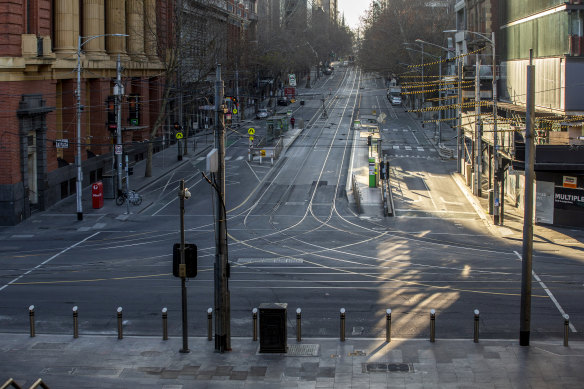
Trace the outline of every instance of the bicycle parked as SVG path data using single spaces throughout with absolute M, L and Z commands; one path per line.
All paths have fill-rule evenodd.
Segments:
M 124 191 L 117 197 L 116 202 L 117 205 L 120 206 L 124 204 L 127 199 L 131 205 L 137 206 L 141 204 L 142 200 L 142 196 L 135 191 L 134 190 L 130 190 L 129 192 Z

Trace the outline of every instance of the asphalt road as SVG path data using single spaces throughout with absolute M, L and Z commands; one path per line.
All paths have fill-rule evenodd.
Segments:
M 229 245 L 232 336 L 251 336 L 251 310 L 263 303 L 288 302 L 289 331 L 294 331 L 296 307 L 302 308 L 304 336 L 336 337 L 339 332 L 339 308 L 347 309 L 347 336 L 376 337 L 384 335 L 386 308 L 392 308 L 393 332 L 395 337 L 429 337 L 430 309 L 436 309 L 437 336 L 448 338 L 472 338 L 474 309 L 480 309 L 482 338 L 513 338 L 518 337 L 521 275 L 521 243 L 493 237 L 453 179 L 454 160 L 442 160 L 427 135 L 403 108 L 389 106 L 382 80 L 353 68 L 341 68 L 304 96 L 305 105 L 291 105 L 295 119 L 304 121 L 304 128 L 284 156 L 272 164 L 247 161 L 248 141 L 245 129 L 228 133 L 226 173 Z M 193 195 L 185 204 L 186 241 L 198 245 L 198 277 L 187 281 L 190 335 L 206 336 L 206 310 L 213 305 L 213 264 L 215 252 L 212 187 L 200 176 L 206 161 L 194 157 L 147 189 L 144 211 L 126 220 L 106 216 L 100 230 L 80 231 L 72 227 L 47 228 L 36 235 L 1 241 L 0 266 L 0 332 L 23 332 L 28 330 L 27 306 L 35 304 L 39 333 L 71 333 L 71 307 L 79 305 L 80 329 L 85 333 L 116 334 L 116 307 L 124 307 L 125 334 L 150 335 L 160 333 L 160 309 L 168 307 L 170 335 L 180 335 L 180 281 L 171 276 L 172 245 L 179 240 L 178 182 L 183 179 Z M 571 315 L 574 331 L 583 328 L 582 260 L 571 254 L 542 248 L 535 253 L 534 271 L 541 282 L 533 281 L 532 336 L 539 339 L 562 336 L 562 310 Z M 367 146 L 353 142 L 351 123 L 357 116 L 374 112 L 388 115 L 381 128 L 383 150 L 390 160 L 396 216 L 384 218 L 380 207 L 378 215 L 359 215 L 347 198 L 346 185 L 352 148 Z M 266 122 L 249 123 L 262 132 Z

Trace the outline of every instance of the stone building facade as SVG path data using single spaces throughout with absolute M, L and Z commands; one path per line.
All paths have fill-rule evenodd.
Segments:
M 112 95 L 116 72 L 116 62 L 119 55 L 123 68 L 124 96 L 137 95 L 139 99 L 139 121 L 128 122 L 128 105 L 125 98 L 122 104 L 122 121 L 124 150 L 129 153 L 150 137 L 150 127 L 159 111 L 163 85 L 164 55 L 172 39 L 173 0 L 5 0 L 0 3 L 0 121 L 0 225 L 15 225 L 37 210 L 41 210 L 76 192 L 76 174 L 75 163 L 77 142 L 81 143 L 81 155 L 84 187 L 99 179 L 111 169 L 114 134 L 108 130 L 106 100 Z M 81 137 L 77 139 L 77 66 L 80 46 L 80 65 Z M 142 158 L 139 152 L 132 157 Z M 110 34 L 123 34 L 128 36 L 114 36 Z

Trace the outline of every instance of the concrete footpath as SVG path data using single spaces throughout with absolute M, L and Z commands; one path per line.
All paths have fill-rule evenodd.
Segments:
M 297 343 L 295 339 L 288 339 L 288 354 L 259 354 L 259 341 L 248 338 L 232 338 L 232 351 L 221 354 L 214 351 L 214 343 L 204 338 L 189 338 L 189 353 L 180 353 L 182 338 L 126 337 L 81 336 L 77 339 L 64 335 L 45 335 L 1 334 L 0 349 L 0 385 L 12 378 L 22 387 L 28 388 L 39 378 L 50 388 L 268 388 L 581 388 L 584 377 L 584 343 L 574 341 L 566 348 L 560 343 L 534 342 L 528 347 L 522 347 L 514 340 L 487 340 L 474 343 L 472 339 L 458 340 L 436 339 L 435 343 L 422 339 L 393 339 L 388 343 L 383 339 L 348 339 L 342 342 L 337 339 L 311 338 Z

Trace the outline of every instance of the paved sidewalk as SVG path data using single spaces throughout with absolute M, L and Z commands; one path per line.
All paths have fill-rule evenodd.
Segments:
M 39 335 L 32 338 L 27 335 L 1 334 L 0 349 L 0 385 L 11 377 L 22 387 L 28 387 L 39 378 L 51 388 L 255 388 L 484 388 L 580 388 L 584 379 L 584 342 L 572 342 L 569 347 L 549 342 L 532 342 L 531 347 L 520 347 L 516 341 L 490 340 L 475 343 L 471 340 L 436 340 L 435 344 L 422 339 L 393 339 L 388 344 L 382 339 L 348 339 L 344 342 L 334 339 L 313 338 L 297 343 L 295 339 L 288 339 L 288 354 L 258 354 L 259 344 L 250 338 L 232 338 L 232 351 L 221 354 L 214 351 L 214 343 L 204 338 L 189 338 L 190 354 L 180 353 L 182 338 L 171 338 L 167 341 L 152 337 L 128 337 L 124 338 L 80 335 L 77 339 L 63 335 Z

